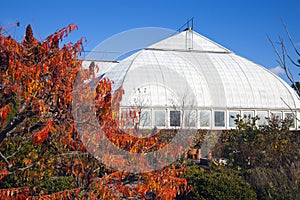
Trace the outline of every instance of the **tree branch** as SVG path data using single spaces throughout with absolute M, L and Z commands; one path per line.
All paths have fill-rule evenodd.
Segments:
M 9 169 L 10 167 L 11 169 L 12 165 L 8 160 L 7 157 L 5 157 L 0 151 L 0 155 L 4 160 L 7 164 Z
M 285 73 L 288 79 L 292 84 L 298 95 L 299 96 L 300 96 L 300 92 L 297 86 L 293 76 L 289 69 L 288 68 L 286 62 L 286 54 L 290 60 L 292 60 L 291 59 L 288 54 L 286 49 L 285 46 L 283 39 L 280 36 L 279 38 L 280 42 L 279 43 L 281 47 L 282 53 L 281 51 L 281 55 L 278 51 L 273 42 L 270 38 L 268 34 L 267 37 L 271 44 L 279 60 L 279 64 L 285 71 Z
M 288 36 L 289 40 L 291 43 L 293 47 L 295 52 L 296 52 L 298 56 L 300 56 L 300 52 L 297 50 L 296 45 L 295 45 L 289 32 L 284 21 L 282 19 L 282 23 L 286 32 Z
M 7 173 L 9 174 L 13 174 L 19 171 L 23 171 L 32 167 L 37 163 L 33 163 L 23 168 L 18 168 L 17 170 Z

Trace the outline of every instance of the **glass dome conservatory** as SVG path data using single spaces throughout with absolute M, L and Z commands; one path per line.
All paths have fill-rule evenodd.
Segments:
M 120 62 L 110 63 L 110 67 L 103 70 L 104 76 L 114 81 L 113 90 L 115 91 L 122 87 L 124 92 L 120 107 L 123 118 L 132 109 L 139 108 L 139 128 L 172 128 L 177 127 L 218 130 L 225 129 L 235 128 L 234 120 L 237 115 L 246 116 L 259 116 L 258 125 L 267 124 L 267 117 L 275 116 L 281 119 L 288 118 L 294 119 L 291 129 L 300 129 L 300 123 L 295 120 L 295 116 L 300 116 L 300 101 L 293 89 L 285 82 L 267 69 L 240 56 L 190 29 L 186 30 L 156 43 L 133 54 Z M 97 62 L 98 65 L 107 66 L 107 62 Z

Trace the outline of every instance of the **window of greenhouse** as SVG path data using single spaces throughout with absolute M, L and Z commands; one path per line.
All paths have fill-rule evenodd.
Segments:
M 271 120 L 275 120 L 278 124 L 280 126 L 281 126 L 282 114 L 281 112 L 271 112 Z
M 268 116 L 268 111 L 257 111 L 257 115 L 259 119 L 257 121 L 257 125 L 267 125 L 268 123 L 268 118 L 267 120 Z
M 209 111 L 201 111 L 200 114 L 200 127 L 204 127 L 206 128 L 211 126 L 211 112 Z
M 141 115 L 139 119 L 140 127 L 150 127 L 151 125 L 151 110 L 142 110 L 141 113 Z
M 161 110 L 155 110 L 154 113 L 154 119 L 155 117 L 154 121 L 154 125 L 160 127 L 165 126 L 165 111 Z
M 184 113 L 184 120 L 185 118 L 184 124 L 185 122 L 184 126 L 187 127 L 195 127 L 196 125 L 196 110 L 185 110 Z
M 242 116 L 245 123 L 252 123 L 253 122 L 254 112 L 255 111 L 244 111 L 243 113 L 242 111 Z
M 175 126 L 180 126 L 180 113 L 181 115 L 180 111 L 170 111 L 170 126 L 174 127 Z
M 290 112 L 286 112 L 285 114 L 284 112 L 284 119 L 292 120 L 291 121 L 290 129 L 291 128 L 295 128 L 295 119 L 294 114 Z
M 223 111 L 215 111 L 214 114 L 214 126 L 217 127 L 225 127 L 225 112 Z
M 236 120 L 238 115 L 240 115 L 240 112 L 238 111 L 229 111 L 229 117 L 228 115 L 229 119 L 229 127 L 234 128 L 232 127 L 236 127 L 236 121 L 234 120 Z
M 281 120 L 282 118 L 282 113 L 280 112 L 271 112 L 271 117 L 272 119 Z
M 243 118 L 250 119 L 254 117 L 254 111 L 244 111 L 242 116 Z
M 121 114 L 122 126 L 125 127 L 133 127 L 134 125 L 135 119 L 133 113 L 130 109 L 122 109 Z

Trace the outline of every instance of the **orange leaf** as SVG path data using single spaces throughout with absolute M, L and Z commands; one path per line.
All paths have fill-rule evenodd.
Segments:
M 10 111 L 10 105 L 8 104 L 2 108 L 0 108 L 0 117 L 4 120 L 6 120 L 7 115 Z
M 53 119 L 50 119 L 46 125 L 45 124 L 44 128 L 39 131 L 34 133 L 33 137 L 35 145 L 38 141 L 41 144 L 47 139 L 49 132 L 53 124 Z
M 30 165 L 32 162 L 33 161 L 27 158 L 24 158 L 23 161 L 26 165 Z
M 0 174 L 0 179 L 1 181 L 4 177 L 8 175 L 9 171 L 6 169 L 5 169 L 1 171 Z

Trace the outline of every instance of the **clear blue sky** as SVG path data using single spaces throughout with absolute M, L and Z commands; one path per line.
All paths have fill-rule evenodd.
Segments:
M 266 36 L 267 33 L 276 42 L 279 35 L 286 37 L 281 21 L 282 18 L 287 25 L 290 32 L 296 44 L 300 47 L 300 0 L 178 0 L 111 0 L 103 1 L 99 0 L 89 1 L 80 1 L 74 0 L 70 1 L 58 0 L 44 1 L 40 0 L 36 1 L 32 0 L 22 1 L 10 0 L 1 2 L 0 23 L 2 27 L 18 21 L 21 23 L 21 27 L 17 29 L 9 29 L 19 39 L 21 39 L 27 24 L 31 24 L 35 34 L 38 39 L 42 39 L 57 30 L 71 23 L 76 23 L 80 29 L 72 34 L 70 40 L 74 41 L 83 37 L 87 38 L 86 50 L 91 50 L 98 44 L 105 39 L 120 32 L 130 29 L 144 27 L 162 27 L 176 30 L 190 18 L 194 16 L 194 30 L 231 50 L 240 55 L 249 59 L 270 69 L 278 66 L 276 60 L 277 58 Z M 297 77 L 299 71 L 295 71 Z

